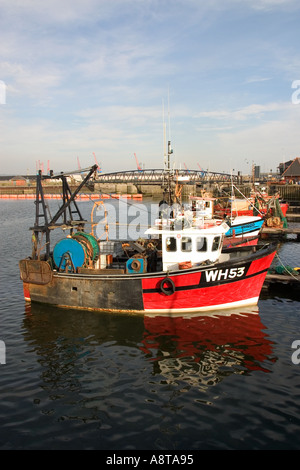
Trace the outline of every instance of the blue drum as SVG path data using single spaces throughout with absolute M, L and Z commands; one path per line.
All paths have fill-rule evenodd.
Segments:
M 55 264 L 57 268 L 64 271 L 65 270 L 71 271 L 75 270 L 79 267 L 83 266 L 86 260 L 86 255 L 84 247 L 80 242 L 75 239 L 71 238 L 66 238 L 59 241 L 55 246 L 53 252 L 53 259 Z

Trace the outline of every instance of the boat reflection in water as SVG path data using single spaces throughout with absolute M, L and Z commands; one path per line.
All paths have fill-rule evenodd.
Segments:
M 26 331 L 24 337 L 38 356 L 38 363 L 42 359 L 44 366 L 49 365 L 52 377 L 56 369 L 60 376 L 66 371 L 68 376 L 71 372 L 78 377 L 91 372 L 96 382 L 98 374 L 99 387 L 103 385 L 108 369 L 110 385 L 117 385 L 119 374 L 127 375 L 129 383 L 135 381 L 140 374 L 148 374 L 144 378 L 146 387 L 149 380 L 149 368 L 145 366 L 145 362 L 152 365 L 150 377 L 157 376 L 158 380 L 176 384 L 183 381 L 186 385 L 206 388 L 215 385 L 232 374 L 247 374 L 253 371 L 269 372 L 269 364 L 275 360 L 272 356 L 272 344 L 261 321 L 257 306 L 253 309 L 233 310 L 203 313 L 189 317 L 177 315 L 141 316 L 120 314 L 85 312 L 83 316 L 81 312 L 31 304 L 27 306 L 24 326 Z M 112 381 L 112 373 L 116 369 L 116 376 Z M 55 357 L 60 359 L 55 367 Z
M 162 374 L 168 382 L 179 381 L 205 388 L 216 384 L 231 374 L 246 374 L 252 371 L 258 371 L 269 372 L 266 362 L 275 360 L 272 356 L 272 344 L 264 330 L 265 328 L 261 321 L 257 306 L 254 310 L 249 309 L 227 311 L 227 313 L 212 312 L 189 318 L 177 316 L 145 316 L 144 321 L 143 350 L 147 358 L 153 361 L 153 372 Z

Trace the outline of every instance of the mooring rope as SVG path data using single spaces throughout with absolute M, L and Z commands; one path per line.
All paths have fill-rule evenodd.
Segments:
M 276 256 L 279 262 L 284 269 L 284 271 L 292 277 L 299 282 L 300 282 L 300 280 L 298 276 L 293 275 L 293 273 L 289 271 L 283 263 L 281 259 L 278 254 L 277 252 L 276 255 Z

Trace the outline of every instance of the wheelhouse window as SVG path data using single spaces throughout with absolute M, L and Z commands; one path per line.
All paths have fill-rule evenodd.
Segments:
M 192 250 L 192 239 L 189 237 L 182 237 L 181 246 L 181 250 L 184 252 L 191 252 Z
M 206 237 L 197 237 L 196 240 L 196 251 L 199 252 L 206 252 L 207 250 L 207 241 Z
M 218 236 L 214 237 L 214 238 L 212 246 L 212 251 L 217 251 L 219 249 L 221 237 L 219 236 Z
M 176 238 L 174 237 L 167 237 L 166 240 L 166 251 L 169 252 L 176 252 L 177 248 L 176 242 Z

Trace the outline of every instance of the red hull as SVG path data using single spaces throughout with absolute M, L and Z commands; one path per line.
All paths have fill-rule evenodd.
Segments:
M 223 248 L 238 247 L 251 246 L 255 246 L 258 244 L 259 236 L 258 234 L 258 236 L 249 238 L 235 237 L 229 238 L 225 237 L 223 244 Z
M 218 268 L 199 272 L 174 275 L 169 277 L 175 286 L 175 292 L 170 295 L 165 295 L 160 289 L 161 283 L 165 277 L 146 278 L 142 280 L 144 311 L 168 311 L 187 310 L 191 311 L 202 310 L 212 308 L 226 308 L 234 306 L 250 305 L 257 302 L 267 271 L 270 266 L 275 255 L 275 252 L 267 256 L 251 262 L 249 266 L 241 264 L 239 268 L 228 268 L 219 266 Z
M 256 214 L 253 209 L 248 209 L 250 210 L 233 210 L 232 213 L 233 216 L 260 216 L 260 214 Z M 224 216 L 225 213 L 228 216 L 232 215 L 231 214 L 231 210 L 229 209 L 216 209 L 215 212 L 217 215 Z M 286 217 L 286 215 L 289 205 L 286 203 L 281 203 L 280 206 L 282 212 L 284 217 Z M 260 212 L 264 217 L 267 213 L 267 209 L 259 208 Z

